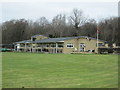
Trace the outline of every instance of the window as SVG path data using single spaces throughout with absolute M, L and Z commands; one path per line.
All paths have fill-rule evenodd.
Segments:
M 36 39 L 37 38 L 32 38 L 32 41 L 35 41 Z
M 20 44 L 20 47 L 25 47 L 25 44 Z
M 27 47 L 30 47 L 32 45 L 28 44 L 27 43 Z
M 63 44 L 58 44 L 59 49 L 60 48 L 63 48 Z
M 49 43 L 48 45 L 47 43 L 46 47 L 50 47 Z
M 55 44 L 51 44 L 51 47 L 56 47 L 56 45 Z
M 98 46 L 105 46 L 104 43 L 98 43 Z M 97 47 L 97 44 L 96 45 Z
M 84 43 L 80 43 L 80 47 L 82 48 L 86 46 L 85 45 Z
M 68 43 L 67 46 L 67 48 L 73 48 L 75 46 L 71 43 Z
M 41 47 L 40 43 L 39 45 L 38 43 L 38 47 Z
M 80 51 L 83 52 L 85 51 L 85 44 L 84 43 L 80 43 Z
M 45 48 L 46 48 L 46 44 L 42 44 L 42 47 Z
M 32 47 L 35 48 L 35 46 Z

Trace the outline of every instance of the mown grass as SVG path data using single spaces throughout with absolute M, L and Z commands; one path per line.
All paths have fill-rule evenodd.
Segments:
M 5 88 L 23 88 L 21 87 L 30 88 L 117 88 L 118 86 L 118 56 L 116 55 L 97 55 L 95 54 L 91 55 L 71 54 L 49 54 L 29 53 L 10 53 L 7 52 L 3 53 L 2 65 L 3 76 L 2 87 Z

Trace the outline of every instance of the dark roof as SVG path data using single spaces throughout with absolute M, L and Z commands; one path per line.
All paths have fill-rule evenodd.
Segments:
M 77 36 L 77 38 L 84 38 L 93 39 L 97 40 L 96 38 L 85 36 Z M 98 39 L 98 40 L 100 41 L 106 42 L 108 42 L 100 39 Z
M 91 39 L 95 39 L 96 41 L 96 38 L 89 37 L 85 36 L 78 36 L 74 37 L 68 37 L 56 38 L 51 38 L 45 39 L 34 41 L 32 42 L 35 43 L 43 43 L 54 42 L 58 42 L 71 39 L 78 38 L 82 38 Z M 106 42 L 104 40 L 100 40 L 99 38 L 99 42 L 100 41 Z
M 71 39 L 78 38 L 82 38 L 91 39 L 95 39 L 96 41 L 96 38 L 94 38 L 86 36 L 77 36 L 75 37 L 69 37 L 55 38 L 50 38 L 39 40 L 34 41 L 28 40 L 21 41 L 19 42 L 14 42 L 17 43 L 49 43 L 54 42 L 52 43 L 56 42 L 59 42 Z M 99 38 L 99 42 L 100 41 L 106 42 L 107 41 L 101 40 Z
M 63 37 L 65 38 L 61 37 L 63 38 L 51 38 L 45 39 L 34 41 L 32 42 L 35 43 L 41 43 L 54 42 L 58 42 L 66 40 L 76 38 L 74 37 Z

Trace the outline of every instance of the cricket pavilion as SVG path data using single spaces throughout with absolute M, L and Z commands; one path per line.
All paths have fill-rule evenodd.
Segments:
M 54 38 L 50 38 L 43 35 L 36 35 L 32 36 L 30 40 L 26 40 L 17 42 L 14 43 L 14 47 L 15 51 L 22 52 L 34 52 L 49 53 L 74 53 L 85 52 L 89 52 L 98 53 L 98 48 L 106 48 L 108 47 L 108 43 L 107 45 L 106 41 L 100 40 L 96 41 L 98 40 L 95 38 L 84 36 L 68 37 Z

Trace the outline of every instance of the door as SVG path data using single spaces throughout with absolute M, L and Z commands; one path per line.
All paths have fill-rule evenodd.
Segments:
M 85 48 L 85 44 L 84 43 L 80 43 L 80 52 L 84 52 Z

